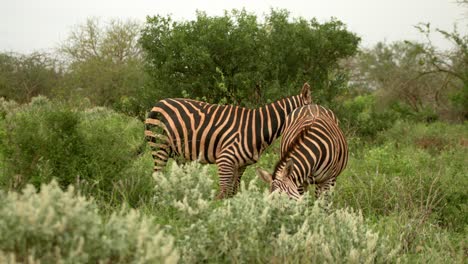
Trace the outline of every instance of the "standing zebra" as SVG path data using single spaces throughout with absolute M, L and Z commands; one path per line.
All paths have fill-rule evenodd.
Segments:
M 151 148 L 154 161 L 154 172 L 159 171 L 163 169 L 169 157 L 180 157 L 185 160 L 197 160 L 202 163 L 218 164 L 220 187 L 219 199 L 231 196 L 237 192 L 241 178 L 246 166 L 256 162 L 264 149 L 268 146 L 282 133 L 286 116 L 297 108 L 311 103 L 310 86 L 305 82 L 300 95 L 288 97 L 256 109 L 251 109 L 228 105 L 216 105 L 188 99 L 165 99 L 157 102 L 149 114 L 145 122 L 146 127 L 145 136 Z
M 270 184 L 270 192 L 274 191 L 285 192 L 290 197 L 297 199 L 302 196 L 309 184 L 316 184 L 315 192 L 316 198 L 336 184 L 336 178 L 346 166 L 348 158 L 348 147 L 344 136 L 338 124 L 338 120 L 332 111 L 319 105 L 311 104 L 294 110 L 286 119 L 281 144 L 281 157 L 272 174 L 257 168 L 257 174 L 265 181 Z

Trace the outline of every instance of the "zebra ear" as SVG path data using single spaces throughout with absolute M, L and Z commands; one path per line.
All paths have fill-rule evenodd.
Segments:
M 311 104 L 312 102 L 311 92 L 310 90 L 310 86 L 306 81 L 303 86 L 301 91 L 301 95 L 303 99 L 305 105 L 306 104 Z
M 273 183 L 272 182 L 272 175 L 266 171 L 262 169 L 258 168 L 256 170 L 256 174 L 265 182 L 269 184 Z
M 284 169 L 283 168 L 282 178 L 284 178 L 291 174 L 293 170 L 293 160 L 289 159 L 286 163 Z

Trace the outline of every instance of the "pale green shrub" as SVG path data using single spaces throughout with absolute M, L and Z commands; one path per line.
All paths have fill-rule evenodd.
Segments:
M 2 97 L 0 97 L 0 119 L 3 119 L 8 113 L 12 111 L 18 107 L 18 105 L 15 101 L 11 100 L 9 101 Z
M 306 261 L 313 263 L 345 263 L 349 262 L 360 263 L 382 262 L 395 260 L 399 247 L 390 247 L 386 239 L 375 232 L 365 222 L 361 214 L 346 209 L 342 209 L 331 212 L 323 209 L 318 203 L 312 204 L 307 198 L 298 202 L 290 200 L 286 197 L 268 194 L 267 190 L 260 192 L 256 185 L 251 183 L 248 190 L 244 190 L 231 199 L 224 200 L 219 206 L 190 218 L 192 224 L 181 230 L 178 240 L 182 253 L 183 261 L 188 263 L 201 262 L 209 262 L 213 263 L 226 262 L 246 263 L 255 262 L 275 262 L 298 263 Z M 203 209 L 204 207 L 193 203 L 191 210 Z
M 178 259 L 178 252 L 174 249 L 172 237 L 166 235 L 154 224 L 152 219 L 144 216 L 135 210 L 122 210 L 112 214 L 108 219 L 102 219 L 94 202 L 76 194 L 71 186 L 66 193 L 60 189 L 55 181 L 48 185 L 42 185 L 39 193 L 29 184 L 21 194 L 14 192 L 5 193 L 0 192 L 0 234 L 0 261 L 10 262 L 75 263 L 95 263 L 99 262 L 126 263 L 176 263 Z
M 174 209 L 184 214 L 192 215 L 196 215 L 202 212 L 209 207 L 210 201 L 214 199 L 216 191 L 214 187 L 218 183 L 213 180 L 212 175 L 208 171 L 210 167 L 202 165 L 196 162 L 193 162 L 180 166 L 175 162 L 171 162 L 168 166 L 169 168 L 166 173 L 155 173 L 153 176 L 156 183 L 154 202 L 156 206 Z

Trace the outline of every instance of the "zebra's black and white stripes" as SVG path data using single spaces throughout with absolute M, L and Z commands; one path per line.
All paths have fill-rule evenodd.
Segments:
M 328 190 L 335 185 L 336 179 L 346 166 L 348 158 L 348 147 L 344 135 L 339 127 L 338 120 L 332 111 L 321 106 L 313 104 L 301 107 L 293 111 L 286 119 L 285 126 L 281 142 L 281 157 L 272 174 L 260 169 L 257 170 L 257 174 L 264 180 L 269 183 L 271 192 L 276 191 L 284 192 L 294 199 L 298 199 L 304 192 L 309 184 L 316 184 L 316 198 L 324 192 Z
M 308 84 L 304 84 L 300 95 L 288 97 L 257 109 L 251 109 L 229 105 L 215 105 L 188 99 L 165 99 L 156 103 L 145 122 L 146 127 L 145 135 L 150 145 L 154 162 L 154 171 L 160 171 L 165 165 L 169 157 L 180 157 L 184 160 L 197 160 L 202 163 L 217 163 L 220 180 L 220 192 L 217 198 L 223 198 L 236 193 L 242 175 L 247 165 L 255 163 L 264 149 L 268 146 L 282 133 L 286 117 L 295 109 L 304 105 L 311 103 L 310 88 Z

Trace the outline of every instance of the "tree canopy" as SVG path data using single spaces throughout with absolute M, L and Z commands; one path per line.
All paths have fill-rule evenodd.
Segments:
M 232 103 L 248 106 L 254 106 L 268 102 L 287 95 L 296 94 L 302 83 L 308 81 L 312 84 L 316 100 L 329 102 L 336 96 L 343 85 L 343 73 L 339 69 L 339 60 L 355 54 L 360 38 L 347 30 L 343 23 L 335 19 L 322 23 L 314 19 L 309 21 L 302 18 L 292 19 L 286 10 L 272 10 L 262 21 L 255 15 L 242 10 L 234 10 L 221 16 L 210 17 L 205 12 L 198 12 L 195 21 L 173 21 L 170 16 L 158 16 L 148 17 L 140 41 L 146 56 L 147 71 L 151 78 L 155 96 L 159 98 L 184 96 L 194 98 L 202 98 L 213 103 Z

